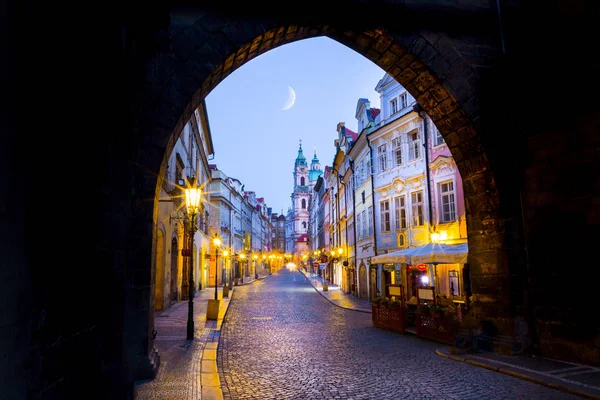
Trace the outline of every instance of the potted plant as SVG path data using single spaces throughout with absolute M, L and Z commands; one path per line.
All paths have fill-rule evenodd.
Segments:
M 401 304 L 400 301 L 395 298 L 393 298 L 389 301 L 388 306 L 390 308 L 395 308 L 400 307 Z

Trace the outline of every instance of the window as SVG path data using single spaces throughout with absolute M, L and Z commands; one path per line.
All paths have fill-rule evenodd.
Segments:
M 371 236 L 373 235 L 373 208 L 371 205 L 368 209 L 368 235 Z
M 305 179 L 306 178 L 302 177 L 300 179 L 300 184 L 301 186 L 305 186 Z
M 398 100 L 399 99 L 395 98 L 390 101 L 390 115 L 391 115 L 395 114 L 398 110 Z
M 410 133 L 408 134 L 409 142 L 409 161 L 415 160 L 420 158 L 420 149 L 421 145 L 420 138 L 418 131 L 416 132 Z
M 411 193 L 412 218 L 412 226 L 420 226 L 424 224 L 423 207 L 423 192 L 421 191 Z
M 386 170 L 387 162 L 386 144 L 384 144 L 378 147 L 378 156 L 379 172 L 382 172 Z
M 387 232 L 391 230 L 390 221 L 390 213 L 389 202 L 390 201 L 386 200 L 380 203 L 380 228 L 382 232 Z
M 408 99 L 406 91 L 405 93 L 402 93 L 399 98 L 400 100 L 400 109 L 403 109 L 407 107 L 408 105 Z
M 358 213 L 356 217 L 357 219 L 356 223 L 358 234 L 358 239 L 359 239 L 365 236 L 363 233 L 362 221 L 361 217 L 361 213 Z
M 307 224 L 304 220 L 302 223 L 302 227 L 305 231 L 307 227 Z
M 439 130 L 439 129 L 436 128 L 434 136 L 434 146 L 438 146 L 444 144 L 445 142 Z
M 394 199 L 395 223 L 395 229 L 398 230 L 407 228 L 406 214 L 405 201 L 405 196 L 401 196 Z
M 361 227 L 362 237 L 367 237 L 368 233 L 368 229 L 367 216 L 366 210 L 364 210 L 361 212 L 362 216 L 362 225 Z
M 449 182 L 440 183 L 441 209 L 441 214 L 440 216 L 441 222 L 447 222 L 454 221 L 456 217 L 455 206 L 455 198 L 453 184 L 452 180 Z
M 460 291 L 459 280 L 458 271 L 455 270 L 451 270 L 448 272 L 449 276 L 449 291 L 451 296 L 460 296 Z
M 362 201 L 362 203 L 365 203 L 365 191 L 362 191 L 361 195 Z
M 400 233 L 397 238 L 397 246 L 400 248 L 406 247 L 406 238 L 404 234 L 402 233 Z
M 398 137 L 392 140 L 392 148 L 393 156 L 395 163 L 396 166 L 400 166 L 402 163 L 402 148 L 401 139 L 402 138 Z
M 301 205 L 302 209 L 306 209 L 306 200 L 304 199 L 301 200 Z

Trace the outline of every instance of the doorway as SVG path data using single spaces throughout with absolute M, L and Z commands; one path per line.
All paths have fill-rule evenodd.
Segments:
M 169 297 L 171 301 L 177 301 L 178 297 L 177 289 L 178 287 L 177 283 L 178 261 L 178 244 L 177 239 L 175 236 L 172 240 L 171 251 L 171 257 L 170 280 L 170 290 Z

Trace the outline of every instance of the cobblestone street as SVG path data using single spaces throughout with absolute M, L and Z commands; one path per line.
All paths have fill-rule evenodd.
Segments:
M 224 399 L 494 399 L 575 399 L 579 397 L 491 371 L 437 356 L 434 351 L 439 344 L 408 335 L 402 335 L 372 327 L 370 314 L 336 307 L 318 293 L 301 273 L 283 269 L 263 280 L 236 289 L 223 323 L 217 355 L 217 362 Z

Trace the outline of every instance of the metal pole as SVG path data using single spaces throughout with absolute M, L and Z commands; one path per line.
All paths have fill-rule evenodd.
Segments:
M 188 277 L 189 281 L 188 284 L 189 288 L 188 301 L 188 310 L 187 327 L 187 331 L 186 340 L 193 340 L 194 336 L 193 304 L 194 291 L 193 278 L 193 272 L 194 236 L 196 225 L 196 215 L 194 212 L 190 217 L 190 261 Z
M 215 246 L 215 298 L 213 299 L 218 300 L 218 289 L 217 284 L 218 266 L 218 248 L 219 247 Z

